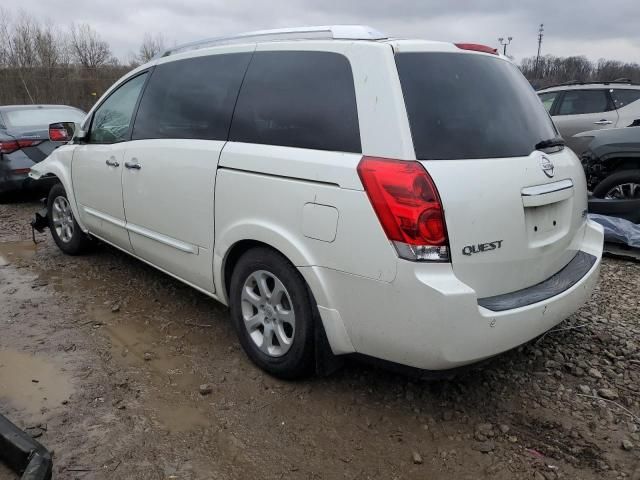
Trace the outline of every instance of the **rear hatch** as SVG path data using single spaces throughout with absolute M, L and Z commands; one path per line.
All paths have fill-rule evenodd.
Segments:
M 396 60 L 409 120 L 416 156 L 432 177 L 442 199 L 454 274 L 483 297 L 512 292 L 542 282 L 564 267 L 575 255 L 583 236 L 586 210 L 586 184 L 581 164 L 569 149 L 550 148 L 543 152 L 540 142 L 557 137 L 557 132 L 536 94 L 515 66 L 501 56 L 453 49 L 448 52 L 398 51 Z

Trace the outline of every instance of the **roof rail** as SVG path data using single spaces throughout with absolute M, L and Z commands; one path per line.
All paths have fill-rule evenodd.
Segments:
M 629 79 L 618 79 L 610 81 L 582 81 L 574 80 L 558 84 L 549 85 L 549 86 L 542 87 L 538 90 L 544 90 L 546 89 L 567 86 L 589 85 L 600 84 L 604 85 L 617 84 L 636 86 L 640 86 L 640 83 L 636 83 Z
M 167 49 L 154 58 L 166 57 L 180 52 L 199 49 L 217 45 L 222 45 L 234 43 L 257 41 L 319 39 L 339 39 L 362 40 L 380 40 L 388 38 L 385 34 L 371 27 L 362 25 L 335 25 L 331 26 L 317 26 L 264 30 L 254 31 L 228 36 L 221 36 L 187 43 Z

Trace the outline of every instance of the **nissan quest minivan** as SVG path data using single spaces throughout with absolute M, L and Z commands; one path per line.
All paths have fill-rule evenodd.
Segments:
M 47 218 L 55 243 L 72 256 L 86 250 L 92 236 L 118 248 L 228 305 L 243 348 L 256 364 L 277 377 L 294 378 L 313 372 L 322 356 L 356 354 L 423 370 L 446 370 L 488 358 L 542 334 L 576 311 L 588 298 L 597 281 L 603 243 L 603 229 L 587 219 L 586 180 L 579 160 L 563 143 L 542 104 L 517 67 L 493 49 L 481 45 L 393 39 L 365 26 L 331 26 L 256 32 L 178 46 L 124 76 L 96 103 L 72 141 L 32 168 L 32 178 L 56 177 L 59 182 L 49 193 Z

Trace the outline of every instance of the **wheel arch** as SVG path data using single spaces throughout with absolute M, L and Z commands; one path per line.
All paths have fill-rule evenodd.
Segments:
M 86 233 L 87 229 L 83 224 L 80 217 L 77 203 L 72 186 L 71 168 L 71 164 L 73 153 L 73 145 L 67 145 L 59 148 L 43 161 L 33 166 L 28 176 L 35 180 L 47 177 L 55 177 L 63 186 L 72 209 L 76 221 L 82 230 Z
M 217 280 L 216 289 L 226 304 L 228 304 L 228 281 L 235 265 L 240 256 L 249 249 L 256 246 L 264 246 L 272 249 L 282 255 L 296 268 L 306 266 L 314 265 L 312 256 L 308 249 L 302 244 L 293 232 L 284 231 L 266 222 L 255 219 L 241 219 L 224 229 L 216 235 L 214 251 L 214 276 Z
M 328 371 L 319 365 L 333 365 L 333 354 L 348 353 L 354 351 L 349 335 L 338 312 L 321 306 L 330 304 L 326 283 L 314 268 L 313 258 L 308 251 L 291 240 L 294 237 L 263 225 L 256 228 L 257 224 L 249 225 L 244 223 L 237 225 L 236 229 L 230 229 L 224 237 L 224 241 L 216 240 L 216 247 L 214 253 L 214 266 L 217 290 L 219 299 L 229 306 L 229 288 L 230 280 L 233 270 L 239 259 L 249 249 L 260 246 L 269 248 L 279 253 L 298 269 L 314 302 L 319 321 L 316 323 L 322 328 L 318 332 L 319 339 L 326 343 L 326 348 L 321 348 L 317 353 L 318 371 Z

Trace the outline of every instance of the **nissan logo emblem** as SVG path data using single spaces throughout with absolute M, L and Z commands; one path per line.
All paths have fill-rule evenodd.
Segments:
M 552 178 L 554 175 L 554 166 L 550 159 L 546 156 L 542 156 L 540 162 L 543 173 L 549 178 Z

